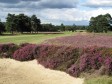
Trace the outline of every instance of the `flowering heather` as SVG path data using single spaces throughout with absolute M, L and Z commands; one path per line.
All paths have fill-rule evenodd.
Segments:
M 79 49 L 74 47 L 59 46 L 53 45 L 40 45 L 42 46 L 38 46 L 35 50 L 36 54 L 35 52 L 35 56 L 39 63 L 48 68 L 60 70 L 65 71 L 66 69 L 67 68 L 71 66 L 71 64 L 72 64 L 76 61 L 77 61 L 78 56 L 80 56 L 79 53 L 80 55 Z
M 31 44 L 29 43 L 22 43 L 18 46 L 23 47 L 24 47 Z
M 77 77 L 78 75 L 79 77 L 82 72 L 91 73 L 91 74 L 96 72 L 94 71 L 98 70 L 99 72 L 103 65 L 105 70 L 103 74 L 107 75 L 111 75 L 112 69 L 112 53 L 111 55 L 112 49 L 110 48 L 102 47 L 98 47 L 94 46 L 85 48 L 79 48 L 72 46 L 65 46 L 53 45 L 49 45 L 45 44 L 47 45 L 38 45 L 35 50 L 35 56 L 39 63 L 43 65 L 44 67 L 57 70 L 61 70 L 66 72 L 73 76 Z
M 14 52 L 13 57 L 15 59 L 20 61 L 24 61 L 33 60 L 34 58 L 33 52 L 36 46 L 37 45 L 30 44 L 32 45 L 28 45 L 19 49 Z
M 105 74 L 108 75 L 112 75 L 112 57 L 108 56 L 105 58 L 104 64 L 106 65 L 104 65 L 106 70 L 104 71 L 106 71 Z
M 47 44 L 62 45 L 70 46 L 81 47 L 93 46 L 104 47 L 104 46 L 107 47 L 112 48 L 112 36 L 100 35 L 93 35 L 89 34 L 91 35 L 81 35 L 69 36 L 57 38 L 48 40 L 47 40 L 43 43 Z
M 68 73 L 73 76 L 78 77 L 80 73 L 80 70 L 78 65 L 74 64 L 69 68 L 68 67 L 67 73 Z

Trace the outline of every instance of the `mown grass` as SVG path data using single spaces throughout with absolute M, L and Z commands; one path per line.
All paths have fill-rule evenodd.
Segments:
M 25 42 L 30 43 L 37 43 L 35 44 L 43 42 L 45 40 L 55 38 L 57 37 L 68 36 L 77 34 L 74 32 L 63 32 L 65 33 L 57 34 L 24 34 L 9 36 L 0 36 L 0 43 L 16 43 L 14 44 L 27 43 Z
M 85 80 L 84 84 L 112 84 L 112 77 L 104 76 L 99 76 L 101 77 L 94 78 L 90 78 Z

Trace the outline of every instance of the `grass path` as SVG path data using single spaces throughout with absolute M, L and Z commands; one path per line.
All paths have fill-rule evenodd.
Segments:
M 83 84 L 83 79 L 78 78 L 74 78 L 63 72 L 51 70 L 45 68 L 38 64 L 38 66 L 36 60 L 28 62 L 20 62 L 10 59 L 0 59 L 0 84 Z
M 30 43 L 37 43 L 35 44 L 43 42 L 45 40 L 54 38 L 58 37 L 67 36 L 75 35 L 77 33 L 73 32 L 65 32 L 61 34 L 34 34 L 30 35 L 32 34 L 26 35 L 22 35 L 8 36 L 0 36 L 0 43 L 14 43 L 18 44 L 27 42 Z

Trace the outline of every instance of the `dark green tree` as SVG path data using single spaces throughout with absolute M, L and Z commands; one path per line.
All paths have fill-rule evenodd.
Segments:
M 65 27 L 63 23 L 60 25 L 60 29 L 61 31 L 65 31 Z
M 41 31 L 54 32 L 58 31 L 58 30 L 57 26 L 51 24 L 51 23 L 49 24 L 42 24 L 42 26 Z
M 72 27 L 71 28 L 72 33 L 73 32 L 77 30 L 77 28 L 75 24 L 74 23 Z
M 0 20 L 0 33 L 1 35 L 4 31 L 5 33 L 5 26 Z
M 14 31 L 16 31 L 16 27 L 15 18 L 16 17 L 15 14 L 10 14 L 10 12 L 7 16 L 6 21 L 6 31 L 11 32 L 13 34 Z
M 107 14 L 103 15 L 99 15 L 96 17 L 91 17 L 90 21 L 89 26 L 87 29 L 87 31 L 92 32 L 97 32 L 95 33 L 102 32 L 108 32 L 106 31 L 110 30 L 111 26 L 110 23 L 111 19 L 112 19 L 110 14 Z
M 40 19 L 37 19 L 36 15 L 32 15 L 31 18 L 31 28 L 33 32 L 36 31 L 34 32 L 38 32 L 41 27 L 41 23 Z
M 27 17 L 29 16 L 22 14 L 20 14 L 16 16 L 16 21 L 17 27 L 17 31 L 22 33 L 25 32 L 31 32 L 31 21 L 30 17 Z

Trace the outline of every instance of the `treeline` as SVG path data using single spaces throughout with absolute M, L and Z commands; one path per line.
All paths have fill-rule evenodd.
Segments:
M 101 32 L 105 32 L 112 31 L 112 19 L 111 15 L 107 13 L 108 14 L 103 15 L 99 15 L 96 17 L 91 17 L 89 24 L 89 26 L 78 26 L 74 24 L 72 25 L 64 25 L 62 22 L 61 25 L 53 25 L 52 23 L 48 24 L 42 24 L 40 19 L 36 17 L 38 16 L 34 15 L 33 15 L 30 17 L 24 14 L 14 15 L 16 14 L 11 14 L 9 13 L 6 18 L 6 22 L 1 22 L 0 20 L 0 34 L 3 34 L 3 32 L 9 32 L 13 34 L 14 33 L 31 33 L 46 32 L 54 32 L 67 31 L 71 31 L 73 32 L 77 30 L 87 30 L 89 32 L 97 32 L 95 33 Z
M 88 27 L 84 26 L 76 26 L 75 24 L 71 25 L 64 25 L 63 23 L 60 25 L 54 25 L 50 23 L 51 24 L 41 24 L 41 20 L 39 18 L 38 19 L 36 15 L 33 15 L 30 17 L 24 14 L 14 15 L 16 14 L 11 14 L 9 13 L 6 18 L 6 22 L 1 22 L 0 20 L 0 34 L 2 34 L 4 32 L 9 32 L 13 34 L 16 33 L 31 33 L 46 32 L 54 32 L 67 31 L 71 31 L 73 32 L 79 29 L 82 30 L 82 29 L 86 29 Z

